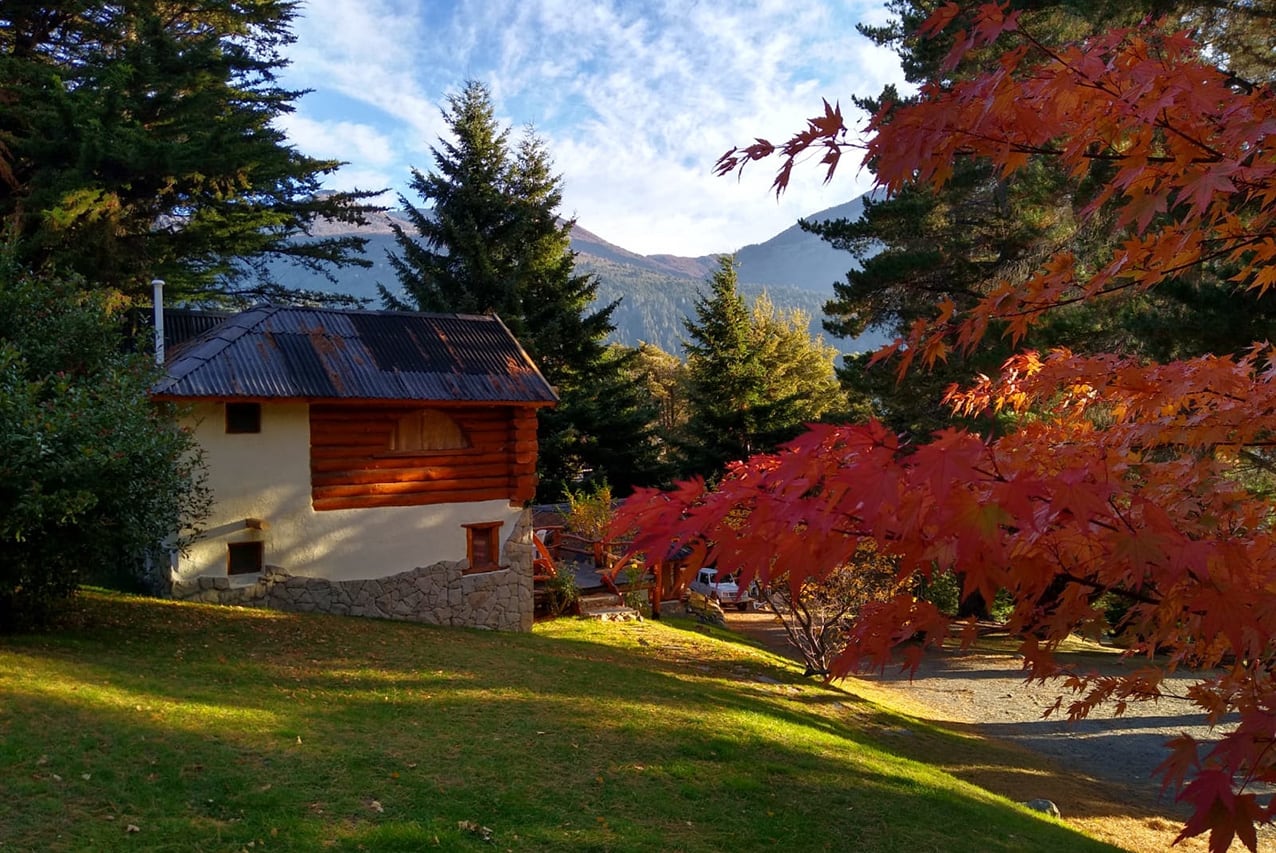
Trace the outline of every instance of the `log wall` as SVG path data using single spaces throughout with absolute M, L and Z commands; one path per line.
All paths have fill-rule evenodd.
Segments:
M 536 416 L 533 408 L 500 406 L 450 408 L 443 411 L 455 421 L 469 444 L 467 448 L 413 453 L 389 450 L 397 420 L 423 407 L 314 404 L 310 408 L 310 446 L 312 503 L 315 511 L 390 506 L 404 506 L 506 499 L 519 504 L 531 500 L 535 492 L 536 440 Z

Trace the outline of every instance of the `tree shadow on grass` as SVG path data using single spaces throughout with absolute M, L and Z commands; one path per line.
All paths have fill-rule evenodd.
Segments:
M 850 720 L 804 700 L 825 688 L 735 679 L 729 662 L 706 673 L 662 660 L 654 647 L 619 647 L 586 639 L 441 630 L 397 623 L 192 607 L 111 596 L 87 603 L 92 612 L 75 633 L 15 638 L 0 646 L 0 788 L 0 836 L 19 849 L 238 849 L 256 841 L 273 849 L 354 849 L 487 848 L 481 829 L 490 828 L 499 847 L 512 849 L 739 850 L 761 849 L 962 850 L 1092 850 L 1109 849 L 905 759 L 890 736 L 864 729 L 862 708 Z M 247 648 L 264 655 L 244 661 Z
M 136 826 L 136 846 L 145 849 L 237 849 L 262 840 L 290 849 L 357 848 L 421 849 L 438 838 L 445 847 L 479 849 L 483 840 L 468 825 L 492 827 L 502 847 L 514 849 L 787 849 L 885 849 L 1012 850 L 1016 838 L 1036 849 L 1101 849 L 1062 829 L 1017 812 L 963 786 L 915 778 L 899 760 L 886 756 L 883 770 L 823 738 L 808 746 L 779 739 L 701 729 L 702 714 L 653 726 L 641 720 L 595 717 L 590 725 L 552 729 L 574 710 L 570 697 L 489 702 L 459 696 L 424 706 L 403 705 L 394 716 L 401 733 L 377 731 L 384 719 L 359 727 L 349 725 L 373 699 L 345 700 L 334 709 L 342 724 L 310 707 L 265 731 L 177 728 L 130 709 L 40 695 L 11 697 L 20 720 L 6 725 L 8 802 L 0 809 L 5 838 L 20 849 L 112 849 Z M 64 748 L 45 739 L 64 737 L 56 721 L 71 722 L 76 734 Z M 524 720 L 549 736 L 530 738 L 510 721 Z M 950 844 L 944 827 L 963 826 L 961 843 Z

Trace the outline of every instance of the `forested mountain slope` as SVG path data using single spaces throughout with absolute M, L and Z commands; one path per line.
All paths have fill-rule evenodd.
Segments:
M 691 258 L 669 255 L 641 255 L 611 243 L 578 225 L 572 234 L 572 248 L 577 254 L 577 270 L 598 276 L 600 301 L 622 300 L 613 315 L 616 330 L 613 340 L 631 346 L 641 342 L 653 343 L 667 351 L 680 354 L 685 331 L 683 323 L 717 263 L 714 255 Z M 802 231 L 796 224 L 767 241 L 742 248 L 737 252 L 742 293 L 751 299 L 765 290 L 778 308 L 799 308 L 811 316 L 813 334 L 824 334 L 821 327 L 823 303 L 832 293 L 832 284 L 855 264 L 848 253 L 835 251 L 818 238 Z M 380 307 L 378 283 L 397 293 L 398 283 L 386 257 L 395 247 L 391 223 L 407 224 L 391 211 L 357 231 L 368 240 L 367 256 L 374 264 L 369 268 L 346 268 L 336 272 L 336 281 L 327 281 L 313 272 L 278 264 L 271 271 L 284 286 L 347 294 L 368 300 L 369 307 Z M 861 202 L 857 200 L 812 215 L 811 219 L 858 218 Z M 836 340 L 835 345 L 848 352 L 875 348 L 885 340 L 871 333 L 855 341 Z M 350 227 L 330 222 L 316 229 L 315 236 L 333 236 Z

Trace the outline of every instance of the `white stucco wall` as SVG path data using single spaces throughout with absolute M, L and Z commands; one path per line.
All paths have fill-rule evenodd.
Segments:
M 343 581 L 380 578 L 439 562 L 466 559 L 465 523 L 502 521 L 501 542 L 513 535 L 522 509 L 503 501 L 315 512 L 311 507 L 308 404 L 302 403 L 263 404 L 260 434 L 226 434 L 222 404 L 203 403 L 195 405 L 189 422 L 205 452 L 215 504 L 204 535 L 175 563 L 173 581 L 186 583 L 199 576 L 227 577 L 227 543 L 263 541 L 266 564 L 284 568 L 289 574 Z M 267 525 L 261 531 L 244 528 L 246 518 L 262 519 Z

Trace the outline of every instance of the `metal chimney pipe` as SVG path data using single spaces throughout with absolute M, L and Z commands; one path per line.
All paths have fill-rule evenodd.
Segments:
M 165 360 L 165 345 L 163 293 L 165 281 L 157 278 L 152 280 L 153 296 L 155 355 L 155 365 L 162 367 Z

